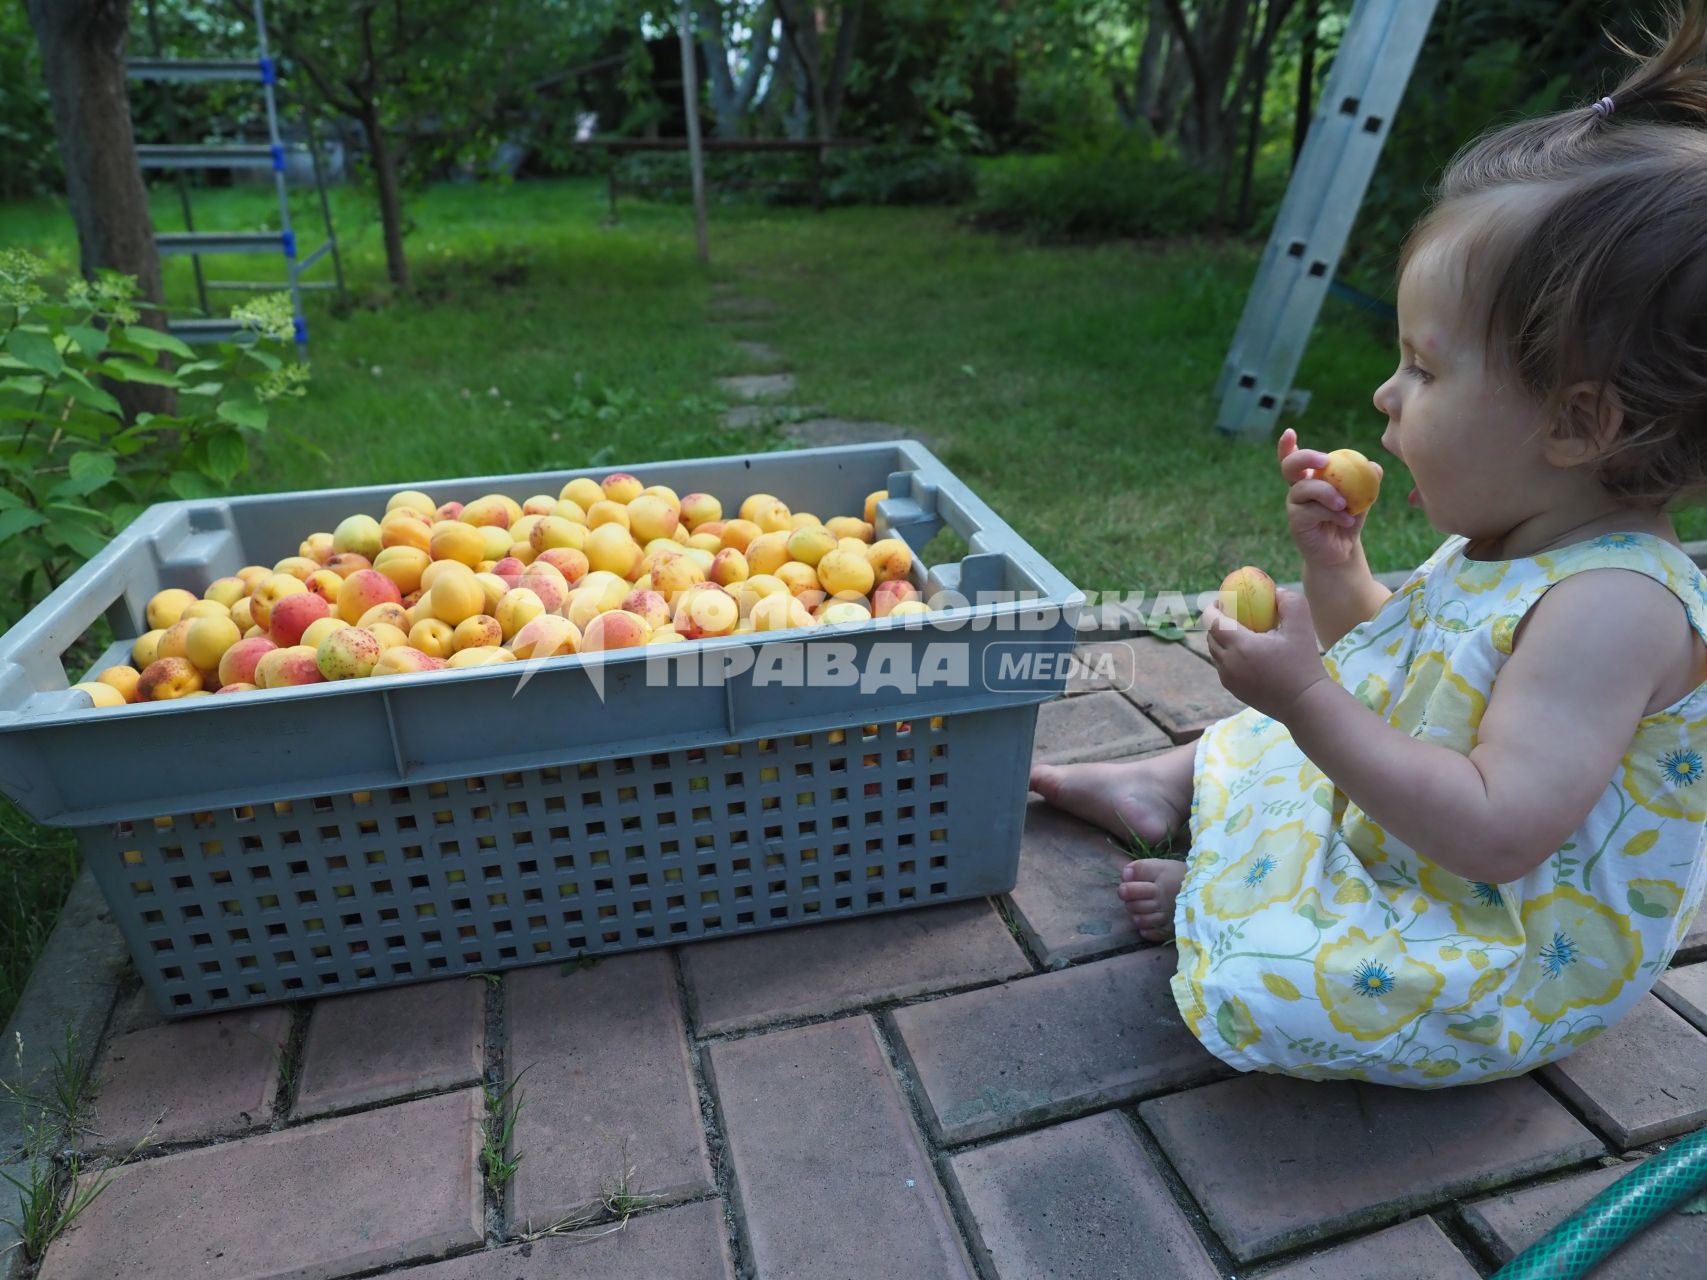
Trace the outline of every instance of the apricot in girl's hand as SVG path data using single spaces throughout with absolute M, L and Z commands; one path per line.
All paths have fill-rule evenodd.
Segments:
M 1277 621 L 1276 587 L 1271 577 L 1257 567 L 1245 566 L 1228 575 L 1221 584 L 1222 608 L 1241 626 L 1253 632 L 1266 632 L 1273 629 Z
M 1318 474 L 1338 491 L 1346 501 L 1346 512 L 1355 517 L 1367 511 L 1376 501 L 1381 481 L 1381 473 L 1378 467 L 1356 449 L 1342 448 L 1328 453 L 1326 464 Z

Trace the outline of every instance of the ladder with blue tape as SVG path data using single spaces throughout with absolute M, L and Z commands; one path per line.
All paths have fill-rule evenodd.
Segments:
M 206 312 L 206 290 L 269 292 L 287 289 L 291 300 L 294 334 L 300 357 L 307 358 L 308 331 L 301 295 L 309 290 L 343 290 L 343 276 L 317 146 L 286 145 L 280 135 L 277 96 L 277 66 L 269 54 L 263 0 L 253 0 L 258 56 L 251 60 L 195 60 L 154 57 L 127 59 L 127 74 L 131 80 L 179 83 L 233 82 L 257 84 L 262 89 L 269 140 L 261 144 L 157 144 L 136 146 L 139 165 L 145 170 L 271 170 L 278 195 L 280 230 L 265 232 L 195 231 L 186 193 L 183 201 L 187 231 L 155 233 L 156 247 L 161 256 L 191 255 L 195 262 L 200 300 Z M 287 167 L 292 154 L 307 154 L 312 161 L 326 233 L 325 241 L 305 256 L 300 256 L 288 200 Z M 288 275 L 284 282 L 202 280 L 200 262 L 202 254 L 278 253 L 285 259 Z M 189 342 L 231 341 L 242 336 L 242 326 L 227 317 L 173 321 L 170 331 Z M 336 268 L 336 282 L 305 280 L 303 276 L 328 255 Z

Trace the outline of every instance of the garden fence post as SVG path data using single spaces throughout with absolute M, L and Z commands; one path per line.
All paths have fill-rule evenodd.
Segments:
M 1216 388 L 1220 404 L 1215 424 L 1221 432 L 1267 440 L 1292 392 L 1292 382 L 1435 11 L 1438 0 L 1357 0 L 1271 233 Z

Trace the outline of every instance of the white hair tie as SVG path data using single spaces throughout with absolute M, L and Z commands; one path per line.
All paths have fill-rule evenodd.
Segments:
M 1616 106 L 1615 100 L 1610 96 L 1604 96 L 1592 105 L 1591 109 L 1604 119 L 1612 115 Z

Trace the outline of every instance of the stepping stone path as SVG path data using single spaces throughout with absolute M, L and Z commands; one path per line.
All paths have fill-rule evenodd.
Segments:
M 856 421 L 818 415 L 821 411 L 784 403 L 797 390 L 794 374 L 775 368 L 787 359 L 772 343 L 737 337 L 736 346 L 746 364 L 764 367 L 766 371 L 718 377 L 717 388 L 733 402 L 721 420 L 727 429 L 777 428 L 781 436 L 798 447 L 809 448 L 885 442 L 902 439 L 917 439 L 935 449 L 938 445 L 918 430 L 882 422 Z M 729 284 L 714 285 L 708 314 L 714 323 L 733 324 L 778 316 L 781 310 L 767 300 L 742 296 Z
M 158 1117 L 171 1145 L 130 1161 L 46 1254 L 38 1278 L 207 1276 L 507 1280 L 641 1276 L 688 1280 L 833 1280 L 852 1275 L 1008 1280 L 1155 1275 L 1262 1280 L 1467 1280 L 1499 1265 L 1675 1135 L 1707 1120 L 1697 1083 L 1707 1072 L 1707 935 L 1698 922 L 1678 960 L 1638 1015 L 1558 1065 L 1521 1079 L 1432 1092 L 1233 1074 L 1190 1036 L 1171 1000 L 1174 949 L 1141 943 L 1113 894 L 1126 854 L 1117 840 L 1034 800 L 1026 812 L 1014 890 L 991 898 L 638 952 L 589 965 L 536 967 L 170 1022 L 68 966 L 39 974 L 13 1025 L 41 1026 L 34 1000 L 95 1027 L 98 1132 L 80 1137 L 86 1179 L 100 1176 L 96 1154 Z M 1229 704 L 1209 663 L 1189 647 L 1148 636 L 1086 645 L 1084 657 L 1116 658 L 1044 710 L 1036 751 L 1059 760 L 1139 755 L 1190 741 Z M 1671 1215 L 1607 1260 L 1608 1280 L 1698 1275 L 1707 1215 Z M 49 954 L 118 945 L 86 871 Z M 518 1171 L 501 1192 L 484 1178 L 480 1149 L 503 1119 L 491 1100 L 509 1082 L 522 1105 L 508 1152 Z M 17 1249 L 0 1255 L 0 1280 L 15 1280 L 25 1265 Z M 0 1146 L 0 1167 L 23 1174 L 16 1142 Z

